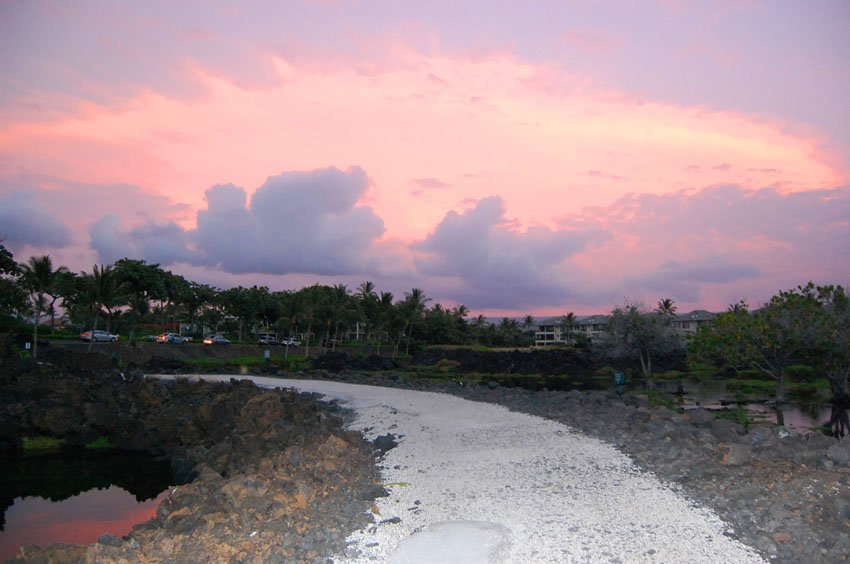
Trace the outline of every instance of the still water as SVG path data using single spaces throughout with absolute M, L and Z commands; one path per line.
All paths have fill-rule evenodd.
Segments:
M 0 562 L 14 557 L 21 545 L 34 544 L 45 545 L 55 543 L 88 544 L 95 542 L 101 534 L 109 533 L 119 537 L 125 535 L 136 525 L 153 517 L 165 490 L 176 483 L 168 461 L 137 453 L 115 452 L 66 451 L 57 453 L 0 458 Z
M 728 389 L 724 381 L 701 381 L 685 379 L 681 381 L 685 394 L 681 398 L 681 406 L 686 410 L 700 407 L 711 410 L 719 410 L 743 408 L 753 420 L 774 423 L 778 422 L 773 397 L 753 395 L 741 399 L 732 389 Z M 829 422 L 831 413 L 831 407 L 828 395 L 819 395 L 800 397 L 788 394 L 786 398 L 787 403 L 780 406 L 784 419 L 785 426 L 801 432 L 811 431 L 819 426 Z M 673 393 L 679 385 L 679 381 L 664 382 L 660 381 L 655 384 L 662 390 Z
M 104 489 L 90 490 L 58 502 L 39 497 L 15 498 L 12 506 L 6 510 L 4 531 L 0 531 L 0 561 L 5 561 L 15 556 L 20 546 L 35 544 L 44 545 L 56 543 L 73 544 L 90 544 L 95 542 L 101 534 L 108 533 L 120 537 L 127 534 L 137 524 L 147 521 L 155 516 L 158 505 L 167 492 L 163 492 L 156 497 L 145 501 L 137 501 L 136 496 L 118 486 L 110 486 Z

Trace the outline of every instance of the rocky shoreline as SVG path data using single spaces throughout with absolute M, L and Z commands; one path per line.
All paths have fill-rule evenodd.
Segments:
M 850 561 L 850 436 L 840 441 L 818 433 L 799 434 L 771 425 L 762 425 L 746 431 L 738 424 L 717 418 L 708 411 L 700 409 L 681 414 L 662 407 L 650 407 L 646 399 L 618 391 L 533 391 L 496 385 L 466 385 L 462 382 L 441 383 L 357 375 L 318 374 L 311 375 L 349 382 L 445 392 L 471 400 L 500 404 L 513 410 L 561 422 L 587 435 L 605 440 L 633 458 L 642 469 L 651 472 L 690 499 L 717 512 L 731 526 L 728 535 L 756 549 L 769 561 L 788 563 L 830 563 Z
M 153 520 L 137 526 L 124 539 L 105 534 L 91 546 L 61 545 L 22 548 L 16 562 L 151 562 L 182 561 L 205 562 L 238 561 L 327 562 L 327 554 L 343 553 L 349 533 L 370 524 L 369 511 L 376 496 L 385 495 L 375 462 L 378 447 L 363 440 L 361 435 L 344 429 L 341 408 L 316 401 L 316 396 L 281 390 L 269 390 L 236 380 L 224 385 L 178 379 L 168 383 L 136 373 L 101 368 L 81 369 L 76 365 L 93 360 L 67 357 L 65 364 L 3 363 L 0 367 L 0 440 L 7 450 L 14 450 L 24 436 L 46 435 L 64 438 L 71 444 L 83 444 L 103 435 L 121 449 L 155 453 L 170 459 L 178 474 L 183 472 L 189 483 L 171 488 Z
M 168 384 L 110 368 L 89 366 L 92 359 L 66 355 L 62 365 L 0 366 L 3 396 L 0 429 L 11 429 L 12 421 L 23 421 L 19 433 L 41 430 L 85 440 L 103 431 L 119 412 L 127 414 L 113 440 L 120 446 L 161 445 L 161 451 L 196 475 L 194 482 L 175 488 L 154 519 L 122 539 L 106 535 L 90 547 L 27 547 L 21 555 L 28 562 L 172 560 L 216 560 L 327 562 L 330 555 L 344 553 L 347 534 L 373 523 L 369 511 L 373 499 L 384 494 L 375 462 L 381 451 L 342 426 L 346 411 L 305 394 L 264 390 L 246 383 L 221 386 L 180 381 Z M 605 392 L 530 390 L 500 386 L 494 382 L 478 385 L 316 371 L 310 373 L 278 374 L 289 378 L 314 378 L 443 392 L 559 421 L 583 433 L 612 443 L 689 499 L 715 510 L 730 526 L 729 535 L 757 549 L 766 558 L 776 562 L 841 562 L 850 560 L 850 437 L 840 441 L 818 434 L 795 434 L 772 425 L 745 430 L 734 422 L 719 420 L 703 409 L 681 414 L 659 407 L 650 407 L 646 399 L 616 390 Z M 26 399 L 49 410 L 30 412 Z

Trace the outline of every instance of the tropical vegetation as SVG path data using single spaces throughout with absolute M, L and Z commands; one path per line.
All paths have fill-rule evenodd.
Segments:
M 37 356 L 39 335 L 49 331 L 55 338 L 57 317 L 74 330 L 105 329 L 131 344 L 138 336 L 183 328 L 184 334 L 198 339 L 210 333 L 225 333 L 238 342 L 252 341 L 263 331 L 300 339 L 309 358 L 311 347 L 334 350 L 346 342 L 353 327 L 362 351 L 395 356 L 429 345 L 488 347 L 520 347 L 533 345 L 536 322 L 532 315 L 493 322 L 480 315 L 468 320 L 469 309 L 463 305 L 447 308 L 416 287 L 398 297 L 366 280 L 353 290 L 343 284 L 310 286 L 296 290 L 272 291 L 264 286 L 219 288 L 197 283 L 143 260 L 124 258 L 110 265 L 94 265 L 90 272 L 71 273 L 66 267 L 54 265 L 49 256 L 34 256 L 19 265 L 9 251 L 0 243 L 0 331 L 31 331 L 32 355 Z M 836 402 L 847 402 L 847 385 L 850 374 L 850 300 L 841 286 L 807 284 L 775 295 L 761 307 L 752 311 L 745 301 L 735 303 L 687 340 L 674 326 L 676 306 L 672 298 L 662 298 L 653 311 L 636 302 L 627 302 L 611 311 L 606 337 L 593 345 L 598 351 L 612 359 L 632 359 L 644 381 L 651 382 L 660 359 L 678 358 L 693 370 L 736 373 L 756 382 L 759 373 L 773 383 L 777 403 L 784 400 L 787 376 L 794 365 L 806 365 L 802 378 L 827 378 Z M 586 347 L 590 345 L 577 328 L 578 318 L 569 312 L 558 319 L 565 346 Z

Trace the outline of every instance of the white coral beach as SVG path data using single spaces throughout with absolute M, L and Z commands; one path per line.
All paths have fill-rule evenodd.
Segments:
M 712 512 L 694 505 L 650 475 L 639 471 L 625 455 L 603 442 L 577 433 L 561 424 L 489 404 L 473 402 L 444 394 L 320 381 L 250 377 L 260 386 L 293 388 L 324 394 L 355 410 L 356 418 L 349 426 L 371 438 L 390 433 L 400 437 L 398 446 L 388 451 L 381 460 L 382 478 L 391 495 L 376 501 L 375 525 L 351 535 L 349 553 L 336 556 L 340 562 L 655 562 L 764 562 L 754 551 L 723 534 L 730 528 Z M 220 376 L 225 382 L 233 376 Z

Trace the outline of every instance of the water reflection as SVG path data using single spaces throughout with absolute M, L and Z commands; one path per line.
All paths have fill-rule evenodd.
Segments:
M 138 501 L 135 495 L 117 486 L 111 486 L 107 488 L 87 491 L 58 502 L 38 497 L 15 498 L 13 503 L 6 511 L 6 526 L 0 534 L 0 561 L 5 561 L 14 557 L 21 546 L 35 544 L 44 545 L 56 543 L 71 544 L 90 544 L 96 541 L 101 534 L 107 533 L 120 537 L 129 533 L 133 527 L 154 517 L 159 504 L 166 492 L 145 501 Z
M 847 393 L 839 392 L 832 399 L 830 422 L 830 426 L 832 430 L 833 436 L 841 438 L 850 433 L 850 397 Z
M 102 453 L 82 450 L 45 455 L 0 458 L 0 560 L 12 558 L 20 544 L 48 544 L 56 542 L 83 544 L 94 542 L 101 533 L 108 532 L 117 536 L 126 534 L 133 526 L 152 517 L 158 504 L 157 496 L 176 481 L 168 461 L 137 453 L 113 452 Z
M 708 381 L 686 380 L 679 381 L 656 381 L 656 387 L 673 395 L 684 410 L 700 407 L 711 410 L 722 410 L 740 407 L 746 410 L 750 416 L 757 420 L 775 422 L 804 432 L 829 423 L 832 412 L 832 408 L 828 397 L 815 394 L 799 397 L 788 395 L 788 403 L 776 407 L 771 397 L 758 397 L 754 396 L 743 399 L 736 393 L 727 388 L 727 382 L 720 380 Z

